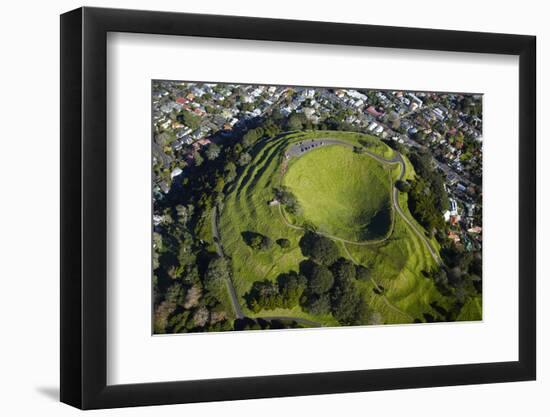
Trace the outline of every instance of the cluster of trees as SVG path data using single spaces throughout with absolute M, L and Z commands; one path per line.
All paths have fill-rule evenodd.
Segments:
M 154 321 L 156 333 L 198 331 L 232 328 L 233 324 L 232 310 L 227 297 L 225 282 L 231 272 L 231 267 L 227 259 L 218 257 L 207 248 L 209 237 L 204 232 L 209 229 L 211 211 L 215 206 L 222 210 L 224 191 L 236 181 L 240 169 L 251 161 L 250 149 L 259 138 L 276 136 L 287 121 L 279 115 L 270 115 L 261 125 L 247 131 L 235 141 L 226 140 L 222 146 L 214 142 L 193 152 L 193 163 L 185 166 L 184 172 L 173 181 L 169 193 L 154 202 L 154 213 L 162 213 L 162 223 L 156 227 L 153 237 L 154 301 L 155 316 Z M 274 244 L 269 237 L 250 232 L 247 243 L 256 250 L 266 250 Z M 197 128 L 201 118 L 188 111 L 182 111 L 173 117 L 192 128 Z M 175 139 L 168 133 L 160 137 L 160 142 L 167 146 Z M 278 239 L 277 244 L 282 248 L 289 248 L 290 242 L 286 239 Z M 283 199 L 292 207 L 292 195 L 285 195 Z M 186 155 L 190 149 L 181 149 L 182 155 Z M 169 169 L 165 174 L 170 175 Z
M 444 177 L 432 167 L 430 155 L 413 151 L 409 156 L 417 174 L 416 179 L 407 185 L 397 182 L 395 187 L 404 192 L 408 192 L 408 201 L 410 210 L 413 215 L 422 226 L 434 234 L 441 246 L 440 255 L 444 264 L 424 274 L 432 279 L 441 293 L 454 299 L 454 303 L 450 309 L 445 310 L 440 307 L 433 307 L 438 312 L 439 318 L 429 314 L 424 318 L 429 321 L 454 321 L 468 298 L 481 294 L 482 286 L 482 275 L 481 252 L 473 251 L 466 251 L 462 245 L 457 245 L 447 237 L 448 226 L 445 224 L 442 213 L 449 208 L 449 199 L 444 187 Z
M 227 259 L 201 251 L 201 247 L 190 230 L 195 213 L 194 205 L 177 205 L 172 209 L 166 208 L 162 214 L 163 221 L 156 229 L 153 235 L 154 253 L 153 258 L 154 280 L 154 333 L 172 333 L 198 331 L 228 330 L 233 327 L 232 314 L 225 287 L 225 281 L 230 277 L 231 267 Z
M 465 96 L 461 98 L 458 103 L 458 109 L 463 113 L 470 115 L 481 115 L 482 109 L 482 100 L 475 100 L 470 97 Z
M 438 306 L 431 305 L 440 316 L 425 315 L 426 321 L 455 321 L 468 299 L 482 294 L 482 261 L 481 252 L 472 252 L 464 251 L 462 247 L 448 241 L 443 246 L 441 252 L 445 265 L 424 274 L 432 279 L 441 293 L 454 299 L 454 303 L 446 310 Z
M 339 257 L 339 252 L 336 245 L 332 240 L 312 232 L 306 232 L 300 241 L 301 252 L 309 258 L 301 262 L 299 272 L 292 271 L 280 275 L 275 282 L 267 280 L 255 282 L 246 296 L 248 307 L 256 313 L 262 310 L 271 310 L 279 308 L 292 308 L 299 305 L 306 311 L 316 315 L 332 314 L 342 325 L 367 324 L 375 313 L 370 310 L 356 284 L 356 280 L 368 280 L 370 276 L 368 268 L 361 265 L 356 265 L 349 260 Z
M 404 180 L 397 180 L 395 185 L 397 189 L 401 192 L 405 192 L 406 193 L 410 191 L 411 187 L 408 181 Z
M 304 276 L 299 274 L 294 271 L 288 273 L 279 275 L 276 282 L 266 280 L 254 282 L 250 290 L 245 296 L 248 306 L 253 312 L 257 313 L 262 310 L 273 310 L 279 308 L 291 308 L 297 305 L 306 287 L 307 282 Z
M 269 237 L 256 232 L 246 231 L 241 233 L 243 239 L 248 246 L 257 251 L 268 250 L 273 246 L 273 241 Z
M 445 263 L 445 268 L 438 271 L 437 278 L 443 285 L 454 290 L 457 300 L 462 305 L 470 295 L 482 294 L 482 256 L 480 251 L 465 251 L 463 247 L 455 244 L 448 239 L 442 246 L 441 255 Z
M 347 259 L 339 257 L 330 264 L 319 264 L 312 260 L 302 262 L 300 269 L 308 280 L 308 286 L 302 300 L 302 307 L 307 311 L 313 314 L 326 314 L 331 313 L 343 325 L 365 324 L 369 322 L 371 312 L 362 295 L 355 283 L 356 280 L 365 280 L 369 278 L 369 270 L 363 266 L 357 266 Z M 325 250 L 321 256 L 327 255 Z
M 419 223 L 427 230 L 431 233 L 436 229 L 444 227 L 443 212 L 449 208 L 449 199 L 444 187 L 444 179 L 441 174 L 434 169 L 431 162 L 431 158 L 427 153 L 411 152 L 409 158 L 415 169 L 417 176 L 411 183 L 408 192 L 408 203 L 410 211 Z
M 198 128 L 200 126 L 201 118 L 195 114 L 191 112 L 186 110 L 183 110 L 179 113 L 178 113 L 176 117 L 178 121 L 182 123 L 190 128 L 194 130 Z
M 281 126 L 269 117 L 263 124 L 255 128 L 249 130 L 243 135 L 242 140 L 242 145 L 246 148 L 253 146 L 258 140 L 264 137 L 274 137 L 278 135 L 281 131 Z
M 289 115 L 287 123 L 287 130 L 292 131 L 299 131 L 307 128 L 311 129 L 313 127 L 311 122 L 307 118 L 304 113 L 298 113 L 294 112 Z
M 273 189 L 275 199 L 277 199 L 280 204 L 284 205 L 287 212 L 293 214 L 297 214 L 299 211 L 299 204 L 297 199 L 293 193 L 287 188 L 283 186 L 277 187 Z

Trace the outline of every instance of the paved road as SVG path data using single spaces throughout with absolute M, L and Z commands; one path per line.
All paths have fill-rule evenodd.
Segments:
M 328 138 L 320 138 L 313 140 L 306 140 L 293 145 L 288 149 L 285 155 L 287 158 L 298 157 L 314 149 L 329 145 L 340 145 L 352 148 L 355 146 L 347 142 L 336 139 Z M 441 265 L 442 261 L 437 252 L 426 237 L 423 231 L 418 229 L 416 225 L 410 220 L 407 217 L 401 208 L 398 203 L 398 195 L 399 191 L 394 186 L 392 196 L 392 204 L 396 211 L 403 219 L 406 223 L 424 243 L 435 262 Z M 405 163 L 402 156 L 399 152 L 395 151 L 395 156 L 390 159 L 386 159 L 366 149 L 365 153 L 383 164 L 399 164 L 401 168 L 398 180 L 402 180 L 405 174 Z M 378 244 L 388 239 L 389 235 L 383 239 L 376 241 L 356 242 L 350 241 L 326 234 L 320 233 L 335 240 L 356 245 L 361 245 Z M 301 227 L 290 224 L 285 217 L 280 205 L 279 210 L 286 225 L 297 229 L 301 229 Z
M 211 223 L 213 238 L 217 253 L 219 257 L 224 257 L 223 248 L 219 236 L 218 228 L 217 223 L 217 208 L 215 205 L 212 210 Z M 232 305 L 236 318 L 244 318 L 245 316 L 243 313 L 231 278 L 228 278 L 226 281 L 227 288 L 229 293 Z
M 307 326 L 318 327 L 324 327 L 323 324 L 312 321 L 307 319 L 295 317 L 279 316 L 268 316 L 266 317 L 257 317 L 255 318 L 271 321 L 271 320 L 288 321 L 293 321 L 299 324 L 302 324 Z

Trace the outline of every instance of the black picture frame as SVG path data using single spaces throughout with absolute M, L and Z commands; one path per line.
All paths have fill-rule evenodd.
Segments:
M 536 376 L 536 219 L 536 38 L 532 36 L 288 20 L 95 8 L 84 7 L 61 15 L 61 362 L 61 401 L 81 409 L 89 409 L 321 394 L 534 380 Z M 327 44 L 516 55 L 519 59 L 519 361 L 505 362 L 283 375 L 107 386 L 107 284 L 106 266 L 107 224 L 107 122 L 106 99 L 107 94 L 106 51 L 107 32 L 121 32 Z

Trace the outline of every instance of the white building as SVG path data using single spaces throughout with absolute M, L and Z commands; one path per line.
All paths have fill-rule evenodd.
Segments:
M 456 200 L 452 199 L 449 200 L 450 204 L 450 215 L 452 215 L 454 216 L 458 214 L 458 208 Z

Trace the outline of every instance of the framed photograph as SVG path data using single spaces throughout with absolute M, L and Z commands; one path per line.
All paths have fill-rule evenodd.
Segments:
M 530 36 L 240 17 L 92 8 L 83 8 L 61 15 L 61 402 L 87 409 L 533 380 L 536 374 L 535 259 L 536 250 L 535 37 Z

